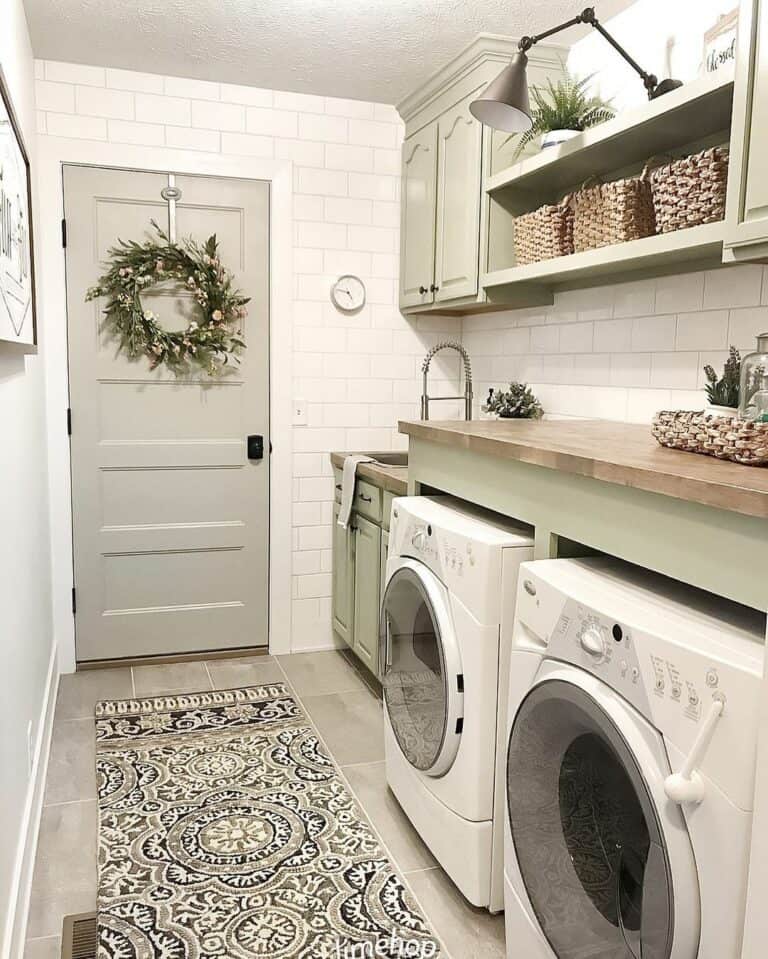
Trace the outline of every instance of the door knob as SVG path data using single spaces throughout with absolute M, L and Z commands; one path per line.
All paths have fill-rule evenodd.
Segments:
M 427 288 L 427 287 L 423 286 L 423 285 L 419 287 L 419 293 L 422 295 L 428 292 L 429 292 Z
M 250 460 L 262 460 L 264 456 L 264 439 L 262 435 L 255 434 L 247 436 L 247 458 Z

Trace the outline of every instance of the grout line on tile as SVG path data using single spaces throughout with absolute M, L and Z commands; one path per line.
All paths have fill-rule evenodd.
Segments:
M 204 664 L 205 670 L 207 675 L 211 690 L 215 690 L 215 688 L 212 677 L 210 671 L 208 662 L 204 660 L 203 666 Z
M 131 680 L 132 696 L 133 700 L 137 698 L 136 693 L 136 688 L 134 671 L 134 667 L 130 667 Z

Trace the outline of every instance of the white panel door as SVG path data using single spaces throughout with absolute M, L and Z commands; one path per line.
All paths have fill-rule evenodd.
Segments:
M 103 300 L 85 303 L 85 292 L 99 277 L 107 251 L 119 238 L 141 240 L 152 235 L 151 218 L 167 230 L 170 211 L 160 192 L 169 185 L 167 175 L 67 165 L 64 172 L 70 397 L 77 658 L 79 662 L 264 646 L 268 641 L 269 459 L 269 184 L 258 181 L 177 176 L 176 228 L 178 239 L 190 235 L 201 241 L 216 232 L 223 262 L 234 273 L 236 285 L 251 299 L 243 329 L 247 346 L 239 364 L 215 379 L 199 372 L 179 377 L 163 368 L 151 370 L 147 359 L 130 360 L 102 327 Z M 168 329 L 184 327 L 194 306 L 189 295 L 175 287 L 150 291 L 142 300 Z M 263 435 L 264 459 L 247 459 L 247 435 Z

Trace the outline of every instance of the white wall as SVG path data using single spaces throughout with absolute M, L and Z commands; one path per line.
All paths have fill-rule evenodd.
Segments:
M 273 159 L 293 161 L 293 301 L 276 305 L 293 317 L 293 396 L 308 401 L 309 426 L 292 428 L 289 437 L 272 434 L 275 446 L 292 440 L 293 448 L 293 649 L 316 648 L 333 644 L 330 622 L 332 477 L 328 455 L 331 450 L 388 450 L 405 442 L 396 432 L 396 418 L 417 416 L 420 387 L 418 368 L 424 353 L 445 333 L 460 333 L 458 320 L 405 321 L 396 307 L 399 236 L 399 180 L 401 121 L 391 106 L 68 64 L 36 62 L 39 148 L 47 158 L 60 142 L 77 140 L 87 156 L 100 157 L 108 146 L 126 144 L 125 151 L 139 147 L 149 159 L 173 148 L 197 156 L 257 163 Z M 329 301 L 330 282 L 343 272 L 359 273 L 367 285 L 368 303 L 361 313 L 351 317 L 338 313 Z M 437 368 L 453 378 L 459 366 L 449 359 Z M 63 311 L 63 303 L 46 303 L 52 314 Z M 61 372 L 66 358 L 60 356 L 51 375 Z
M 738 4 L 737 0 L 638 0 L 626 10 L 605 22 L 605 26 L 645 70 L 656 74 L 659 79 L 671 77 L 687 82 L 699 75 L 703 57 L 704 36 L 715 23 L 720 15 L 730 13 Z M 595 30 L 574 44 L 568 58 L 569 69 L 580 77 L 595 73 L 594 86 L 604 97 L 612 98 L 616 111 L 640 104 L 646 99 L 646 93 L 641 79 Z M 596 12 L 600 18 L 600 5 L 596 4 Z
M 757 334 L 768 328 L 768 273 L 761 265 L 747 265 L 562 293 L 551 307 L 465 317 L 462 342 L 471 354 L 477 382 L 476 395 L 479 406 L 490 386 L 502 386 L 514 379 L 530 383 L 549 413 L 647 423 L 661 409 L 702 409 L 705 404 L 703 364 L 721 368 L 731 343 L 746 353 L 754 349 Z
M 32 800 L 28 750 L 28 726 L 31 722 L 33 747 L 37 743 L 52 649 L 45 418 L 45 400 L 42 357 L 20 355 L 0 343 L 0 474 L 3 483 L 0 504 L 0 653 L 2 657 L 3 689 L 0 699 L 0 875 L 0 932 L 3 958 L 10 953 L 17 896 L 23 879 L 21 857 Z M 32 54 L 21 0 L 3 0 L 0 34 L 0 63 L 20 124 L 33 167 L 35 162 L 35 128 Z

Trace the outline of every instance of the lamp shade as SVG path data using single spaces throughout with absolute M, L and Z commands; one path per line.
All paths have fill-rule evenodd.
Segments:
M 514 55 L 510 63 L 488 86 L 479 97 L 470 104 L 469 110 L 475 118 L 489 127 L 511 133 L 518 133 L 526 131 L 532 127 L 526 70 L 528 59 L 524 52 L 520 51 Z

